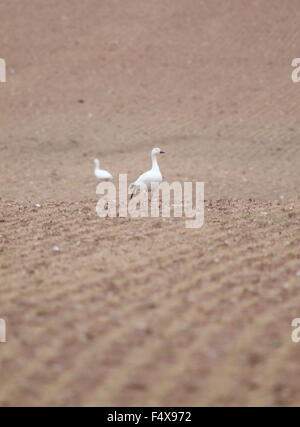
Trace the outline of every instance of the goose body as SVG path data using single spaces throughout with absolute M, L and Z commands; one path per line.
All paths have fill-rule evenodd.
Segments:
M 97 178 L 101 180 L 109 180 L 113 178 L 111 174 L 107 171 L 103 169 L 100 169 L 100 163 L 98 159 L 94 159 L 95 166 L 94 173 L 96 177 Z
M 161 153 L 161 154 L 165 153 L 159 148 L 154 148 L 151 152 L 152 168 L 139 176 L 135 182 L 130 185 L 129 190 L 132 198 L 137 189 L 143 190 L 147 190 L 151 189 L 151 184 L 159 184 L 163 179 L 157 160 L 157 155 Z

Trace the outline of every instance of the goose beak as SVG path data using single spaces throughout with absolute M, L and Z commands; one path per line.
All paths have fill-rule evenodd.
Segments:
M 165 154 L 165 152 L 161 150 L 160 153 L 161 154 Z

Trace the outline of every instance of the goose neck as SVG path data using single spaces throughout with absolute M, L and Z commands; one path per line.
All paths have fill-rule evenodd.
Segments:
M 151 154 L 152 163 L 152 167 L 153 171 L 155 169 L 159 169 L 158 163 L 157 160 L 157 156 L 154 152 L 153 154 Z

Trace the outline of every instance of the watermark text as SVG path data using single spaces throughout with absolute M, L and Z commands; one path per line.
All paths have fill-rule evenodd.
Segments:
M 0 58 L 0 83 L 5 83 L 6 81 L 6 63 L 4 59 Z
M 300 58 L 294 58 L 292 61 L 292 67 L 294 67 L 294 70 L 292 71 L 291 78 L 294 83 L 299 83 L 300 81 Z
M 120 217 L 143 218 L 147 217 L 156 218 L 160 216 L 164 218 L 177 217 L 185 217 L 185 228 L 201 228 L 204 222 L 204 182 L 175 182 L 171 183 L 166 182 L 156 183 L 152 183 L 148 186 L 144 185 L 139 187 L 136 192 L 132 193 L 128 187 L 127 178 L 127 174 L 119 174 L 118 190 L 114 183 L 105 181 L 98 184 L 96 190 L 96 194 L 100 196 L 96 208 L 97 215 L 102 218 L 107 217 L 111 218 Z
M 5 343 L 6 341 L 6 323 L 4 319 L 0 319 L 0 343 Z

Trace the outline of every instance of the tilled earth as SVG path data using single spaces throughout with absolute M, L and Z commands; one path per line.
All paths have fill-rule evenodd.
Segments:
M 1 201 L 1 243 L 0 262 L 1 307 L 3 315 L 8 320 L 9 344 L 1 346 L 1 381 L 0 400 L 2 404 L 91 405 L 192 405 L 297 404 L 299 400 L 299 347 L 291 341 L 291 319 L 299 315 L 299 240 L 300 206 L 292 204 L 284 207 L 280 203 L 228 201 L 206 202 L 205 226 L 198 230 L 185 229 L 183 219 L 100 219 L 94 214 L 94 201 L 66 203 L 46 203 L 39 206 Z
M 1 56 L 7 61 L 7 83 L 0 84 L 1 107 L 0 146 L 0 316 L 7 321 L 7 343 L 0 343 L 0 406 L 27 405 L 227 405 L 300 405 L 300 345 L 291 341 L 292 319 L 300 317 L 300 176 L 300 126 L 299 105 L 300 86 L 291 81 L 291 60 L 299 55 L 299 28 L 300 10 L 298 0 L 229 0 L 104 1 L 88 0 L 32 0 L 25 5 L 19 0 L 0 1 L 1 35 Z M 129 181 L 149 167 L 149 152 L 156 145 L 167 152 L 158 162 L 167 181 L 205 181 L 205 225 L 200 229 L 185 229 L 185 218 L 101 219 L 96 214 L 96 181 L 93 175 L 93 157 L 99 157 L 102 163 L 117 178 L 118 173 L 128 173 Z

